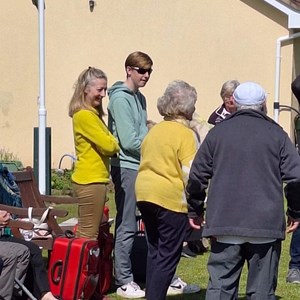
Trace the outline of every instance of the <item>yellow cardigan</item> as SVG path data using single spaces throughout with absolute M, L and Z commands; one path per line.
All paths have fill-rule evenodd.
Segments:
M 198 148 L 198 141 L 194 132 L 184 124 L 173 121 L 162 121 L 151 129 L 142 143 L 141 154 L 141 162 L 137 177 L 135 186 L 137 201 L 145 201 L 153 203 L 172 211 L 178 212 L 187 213 L 187 204 L 185 190 L 192 162 Z
M 84 109 L 77 112 L 73 115 L 73 130 L 75 147 L 77 159 L 75 163 L 75 169 L 71 179 L 75 182 L 79 184 L 100 183 L 98 182 L 105 183 L 109 182 L 109 158 L 117 153 L 120 149 L 117 141 L 100 118 L 98 113 L 95 109 L 87 110 Z

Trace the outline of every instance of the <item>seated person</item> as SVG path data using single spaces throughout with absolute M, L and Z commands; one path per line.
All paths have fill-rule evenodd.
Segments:
M 1 299 L 8 300 L 12 299 L 13 295 L 17 296 L 21 296 L 21 288 L 17 285 L 15 285 L 14 280 L 16 278 L 20 280 L 23 283 L 25 279 L 27 269 L 29 262 L 30 253 L 28 248 L 24 245 L 7 242 L 7 243 L 0 242 L 0 257 L 3 263 L 0 278 L 0 291 Z M 0 220 L 1 228 L 7 225 L 10 218 L 10 214 L 4 211 L 0 211 Z
M 0 237 L 0 244 L 2 245 L 11 244 L 18 248 L 19 247 L 26 248 L 28 252 L 29 262 L 30 262 L 25 282 L 25 286 L 30 290 L 36 298 L 44 300 L 54 300 L 56 299 L 51 292 L 48 280 L 47 273 L 42 256 L 41 251 L 37 245 L 32 242 L 28 241 L 9 236 L 4 235 Z M 7 219 L 7 215 L 11 215 L 5 211 L 0 211 L 0 216 L 5 215 Z M 0 294 L 2 297 L 1 290 L 0 290 Z M 0 219 L 0 223 L 2 223 L 1 218 Z M 0 253 L 2 253 L 1 249 Z

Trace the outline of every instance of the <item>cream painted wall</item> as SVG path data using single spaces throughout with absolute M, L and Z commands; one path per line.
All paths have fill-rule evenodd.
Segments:
M 268 109 L 273 117 L 272 103 L 274 98 L 275 45 L 277 38 L 288 34 L 286 17 L 260 0 L 200 0 L 97 0 L 94 12 L 89 11 L 88 0 L 46 0 L 46 92 L 47 126 L 52 127 L 52 167 L 57 168 L 59 160 L 64 153 L 74 153 L 71 120 L 67 115 L 67 109 L 73 85 L 79 73 L 88 66 L 94 66 L 103 69 L 109 77 L 109 85 L 125 78 L 124 61 L 129 53 L 138 50 L 148 53 L 154 61 L 153 71 L 150 82 L 142 91 L 148 99 L 149 118 L 157 121 L 161 119 L 156 110 L 156 100 L 163 92 L 169 82 L 175 79 L 183 79 L 196 87 L 198 94 L 197 111 L 206 120 L 210 112 L 221 103 L 219 93 L 222 83 L 229 79 L 237 79 L 241 81 L 252 80 L 261 84 L 269 93 Z M 0 1 L 0 68 L 2 76 L 0 82 L 0 147 L 6 147 L 18 155 L 25 165 L 32 165 L 33 155 L 33 127 L 38 126 L 38 106 L 37 102 L 39 78 L 38 69 L 38 13 L 30 0 Z M 288 105 L 291 101 L 290 83 L 292 79 L 293 51 L 292 43 L 282 47 L 281 83 L 280 96 L 281 102 Z M 288 132 L 290 129 L 290 114 L 286 112 L 280 115 L 280 123 Z M 65 167 L 70 166 L 70 162 L 65 158 Z M 108 97 L 103 104 L 107 105 Z

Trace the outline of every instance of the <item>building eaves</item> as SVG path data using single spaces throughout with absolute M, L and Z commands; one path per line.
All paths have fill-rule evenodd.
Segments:
M 300 1 L 298 0 L 281 0 L 277 2 L 281 2 L 285 5 L 293 9 L 298 12 L 300 12 Z
M 288 28 L 291 29 L 295 29 L 300 28 L 300 0 L 262 0 L 282 12 L 288 16 Z

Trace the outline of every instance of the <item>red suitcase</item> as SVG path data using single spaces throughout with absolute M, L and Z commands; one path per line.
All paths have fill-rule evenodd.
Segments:
M 109 231 L 110 226 L 108 222 L 104 224 L 101 224 L 99 232 L 99 238 L 98 238 L 100 250 L 99 263 L 98 272 L 99 270 L 99 280 L 98 285 L 99 289 L 102 294 L 106 294 L 109 290 L 111 286 L 113 270 L 113 266 L 112 253 L 114 242 L 113 235 Z
M 113 270 L 113 266 L 112 253 L 114 241 L 113 236 L 110 232 L 110 226 L 109 222 L 105 222 L 100 224 L 98 239 L 100 251 L 98 268 L 99 278 L 97 287 L 93 299 L 103 299 L 103 296 L 110 290 L 112 281 Z
M 77 238 L 57 237 L 55 240 L 49 263 L 48 273 L 48 277 L 51 291 L 54 295 L 59 297 L 64 300 L 75 300 L 80 299 L 85 300 L 91 298 L 96 288 L 98 280 L 98 264 L 100 252 L 98 242 L 84 238 Z

